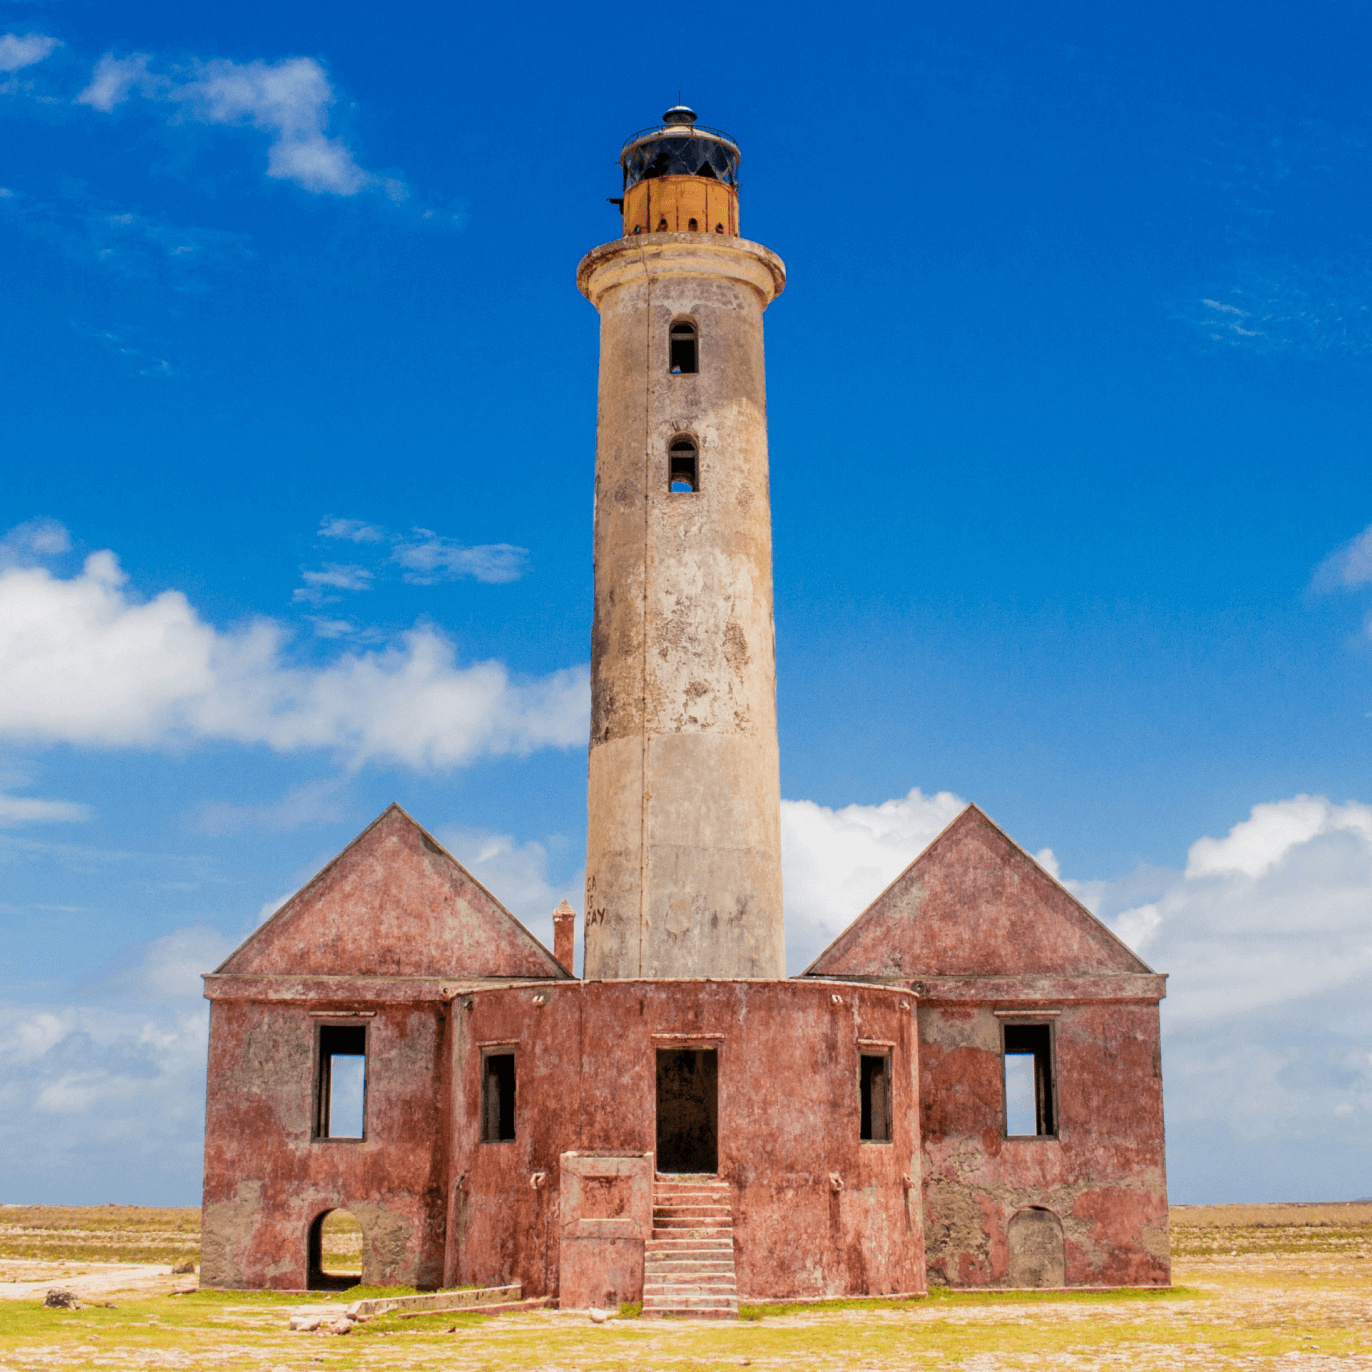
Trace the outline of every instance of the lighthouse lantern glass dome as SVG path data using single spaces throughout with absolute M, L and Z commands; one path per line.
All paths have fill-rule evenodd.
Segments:
M 676 126 L 647 131 L 635 135 L 627 141 L 621 155 L 626 190 L 644 180 L 666 176 L 700 176 L 718 180 L 732 187 L 738 186 L 738 167 L 741 155 L 736 144 L 720 131 Z

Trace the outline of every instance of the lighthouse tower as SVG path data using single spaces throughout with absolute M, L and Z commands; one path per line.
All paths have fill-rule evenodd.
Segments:
M 738 147 L 728 135 L 698 125 L 696 113 L 680 105 L 623 145 L 623 236 L 588 253 L 578 268 L 578 286 L 601 315 L 595 506 L 595 603 L 592 645 L 585 965 L 586 978 L 781 978 L 784 972 L 770 514 L 762 314 L 786 282 L 779 257 L 738 235 Z

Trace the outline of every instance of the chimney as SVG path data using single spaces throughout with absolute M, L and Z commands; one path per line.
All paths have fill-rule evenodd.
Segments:
M 575 929 L 576 913 L 565 898 L 553 912 L 552 916 L 554 924 L 554 956 L 569 974 L 575 975 L 574 966 Z

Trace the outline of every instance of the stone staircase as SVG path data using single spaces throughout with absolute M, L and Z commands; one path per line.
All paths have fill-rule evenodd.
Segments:
M 731 1204 L 728 1184 L 709 1174 L 655 1174 L 652 1237 L 646 1242 L 643 1316 L 690 1316 L 712 1318 L 736 1318 L 738 1311 Z

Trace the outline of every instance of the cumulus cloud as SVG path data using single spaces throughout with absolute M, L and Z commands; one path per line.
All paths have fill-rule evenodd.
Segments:
M 1317 998 L 1333 1000 L 1372 980 L 1372 807 L 1356 802 L 1336 804 L 1323 797 L 1303 795 L 1257 806 L 1222 839 L 1203 837 L 1190 846 L 1186 868 L 1158 899 L 1122 911 L 1110 920 L 1117 933 L 1154 965 L 1172 972 L 1169 1013 L 1173 1022 L 1201 1022 Z
M 1176 1200 L 1345 1199 L 1365 1192 L 1365 1141 L 1372 1119 L 1372 932 L 1372 805 L 1301 795 L 1256 805 L 1222 837 L 1200 837 L 1191 845 L 1183 871 L 1144 867 L 1114 880 L 1063 878 L 1065 884 L 1170 981 L 1162 1012 L 1171 1184 Z M 797 971 L 852 920 L 963 806 L 956 796 L 915 792 L 884 804 L 831 810 L 805 801 L 783 801 L 782 824 L 789 967 Z M 1054 877 L 1060 873 L 1055 852 L 1044 848 L 1036 858 Z
M 585 883 L 584 865 L 567 871 L 571 845 L 559 836 L 545 843 L 532 840 L 520 843 L 511 835 L 475 829 L 453 827 L 437 834 L 449 851 L 510 910 L 550 950 L 553 946 L 552 910 L 565 898 L 579 913 L 582 909 Z M 556 874 L 551 870 L 555 867 L 562 869 Z M 582 927 L 578 920 L 578 937 Z
M 228 942 L 209 929 L 181 929 L 128 952 L 121 967 L 108 971 L 84 1002 L 57 1006 L 0 1006 L 0 1146 L 7 1158 L 7 1201 L 59 1197 L 86 1204 L 114 1200 L 192 1204 L 198 1199 L 208 1018 L 198 976 Z
M 34 33 L 22 35 L 7 33 L 0 36 L 0 72 L 12 72 L 41 62 L 61 45 L 60 40 L 50 36 Z
M 584 742 L 590 708 L 586 668 L 565 669 L 528 682 L 513 681 L 502 663 L 491 661 L 459 667 L 452 643 L 433 628 L 416 628 L 376 651 L 345 652 L 324 667 L 296 667 L 287 660 L 289 636 L 279 623 L 263 619 L 226 633 L 203 621 L 181 592 L 167 591 L 146 602 L 131 595 L 114 554 L 103 550 L 88 556 L 80 573 L 64 579 L 41 567 L 12 567 L 0 573 L 0 675 L 7 685 L 0 697 L 0 735 L 19 740 L 105 746 L 174 747 L 209 739 L 261 744 L 281 752 L 324 748 L 355 766 L 376 759 L 424 769 L 461 765 L 481 756 L 523 754 L 547 746 L 572 746 Z
M 415 538 L 397 544 L 393 557 L 395 562 L 406 569 L 404 579 L 412 584 L 425 585 L 468 577 L 490 584 L 501 584 L 518 580 L 523 573 L 528 554 L 527 550 L 508 544 L 465 546 L 425 529 L 414 529 Z
M 337 97 L 323 67 L 313 58 L 292 58 L 273 63 L 258 61 L 239 63 L 220 58 L 162 74 L 152 72 L 149 53 L 120 58 L 108 53 L 96 65 L 89 84 L 76 99 L 107 114 L 134 95 L 173 106 L 180 117 L 207 124 L 249 126 L 269 135 L 267 175 L 293 182 L 312 192 L 351 196 L 368 187 L 380 187 L 396 199 L 403 195 L 403 185 L 364 172 L 341 140 L 327 136 L 329 109 Z
M 919 853 L 967 804 L 949 791 L 927 796 L 917 787 L 904 797 L 875 805 L 852 805 L 834 810 L 808 801 L 782 801 L 781 830 L 788 969 L 798 973 L 834 939 Z

